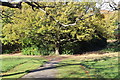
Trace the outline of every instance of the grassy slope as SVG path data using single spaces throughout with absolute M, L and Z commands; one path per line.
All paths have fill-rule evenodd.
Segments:
M 1 60 L 2 64 L 2 71 L 1 75 L 3 75 L 3 78 L 18 78 L 23 75 L 25 74 L 30 70 L 35 69 L 42 65 L 43 65 L 43 64 L 46 60 L 42 58 L 38 57 L 18 57 L 20 56 L 14 57 L 16 56 L 12 57 L 14 56 L 11 56 L 7 57 L 2 57 L 2 62 Z
M 73 59 L 71 60 L 72 59 L 62 61 L 59 65 L 60 66 L 62 67 L 58 67 L 59 75 L 56 77 L 63 78 L 114 78 L 118 77 L 118 57 L 114 57 L 110 58 L 111 57 L 107 57 L 105 58 L 90 60 L 85 60 L 81 61 Z

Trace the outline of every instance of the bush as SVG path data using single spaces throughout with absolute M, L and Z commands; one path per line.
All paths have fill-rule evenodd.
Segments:
M 53 50 L 50 50 L 46 47 L 38 47 L 34 45 L 33 46 L 24 48 L 22 50 L 22 54 L 27 55 L 49 55 L 53 53 Z
M 8 54 L 12 53 L 12 50 L 6 50 L 2 51 L 2 54 Z
M 110 52 L 119 52 L 120 50 L 120 42 L 116 41 L 117 42 L 112 42 L 111 44 L 111 42 L 107 44 L 107 47 L 101 51 Z
M 22 49 L 22 54 L 27 55 L 40 55 L 40 52 L 37 46 L 33 46 L 31 47 L 27 47 Z
M 49 55 L 53 53 L 55 52 L 53 50 L 49 50 L 49 48 L 44 47 L 40 47 L 40 49 L 39 50 L 41 55 Z

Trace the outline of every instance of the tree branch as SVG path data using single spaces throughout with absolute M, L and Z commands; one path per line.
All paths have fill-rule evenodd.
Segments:
M 16 3 L 18 4 L 13 4 L 8 2 L 4 2 L 0 1 L 0 5 L 5 6 L 12 8 L 17 8 L 21 9 L 22 7 L 21 3 L 23 2 Z
M 24 2 L 31 6 L 34 11 L 34 8 L 40 9 L 41 11 L 43 11 L 47 16 L 49 16 L 51 19 L 58 23 L 60 25 L 64 27 L 67 27 L 67 26 L 75 26 L 77 24 L 78 21 L 87 19 L 87 18 L 91 17 L 96 14 L 97 11 L 94 12 L 93 14 L 89 15 L 88 17 L 82 18 L 81 17 L 85 16 L 82 14 L 83 15 L 77 18 L 81 18 L 81 19 L 76 19 L 76 21 L 73 23 L 72 24 L 64 24 L 54 18 L 53 16 L 50 16 L 51 15 L 42 8 L 51 7 L 52 8 L 56 6 L 41 6 L 37 2 Z M 20 8 L 21 9 L 22 7 L 21 5 L 22 2 L 20 2 L 16 4 L 13 4 L 8 2 L 2 2 L 2 1 L 0 1 L 2 3 L 2 6 L 6 6 L 11 8 Z M 116 4 L 112 2 L 114 5 L 110 4 L 110 2 L 109 2 L 109 6 L 112 7 L 112 9 L 114 9 L 114 10 L 118 10 L 119 8 L 115 7 Z M 86 14 L 90 7 L 90 5 L 86 7 L 85 14 Z M 103 4 L 107 2 L 104 2 L 100 5 L 100 8 L 97 8 L 100 9 Z M 107 3 L 108 3 L 108 2 Z

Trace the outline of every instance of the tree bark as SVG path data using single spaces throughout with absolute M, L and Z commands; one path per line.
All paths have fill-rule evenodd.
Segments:
M 23 2 L 16 3 L 18 4 L 13 4 L 9 2 L 4 2 L 0 1 L 0 5 L 5 6 L 12 8 L 17 8 L 21 9 L 22 7 L 21 3 Z
M 55 49 L 55 55 L 60 55 L 60 43 L 56 43 L 55 46 L 56 44 Z
M 55 50 L 55 55 L 59 55 L 60 54 L 59 51 L 59 47 L 56 47 Z

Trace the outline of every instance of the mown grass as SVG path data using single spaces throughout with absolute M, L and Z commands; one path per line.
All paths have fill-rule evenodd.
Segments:
M 18 57 L 13 56 L 15 57 L 10 56 L 8 57 L 2 57 L 1 61 L 2 63 L 2 70 L 0 76 L 2 76 L 4 78 L 18 78 L 24 75 L 29 72 L 29 71 L 37 68 L 44 64 L 44 63 L 46 60 L 40 57 L 22 57 L 16 56 Z
M 81 61 L 77 60 L 73 59 L 75 60 L 72 60 L 68 59 L 70 60 L 65 60 L 59 63 L 61 64 L 57 65 L 59 66 L 58 69 L 59 73 L 57 77 L 60 78 L 120 78 L 118 75 L 118 64 L 119 66 L 118 61 L 118 57 L 105 57 L 105 58 L 90 60 Z

